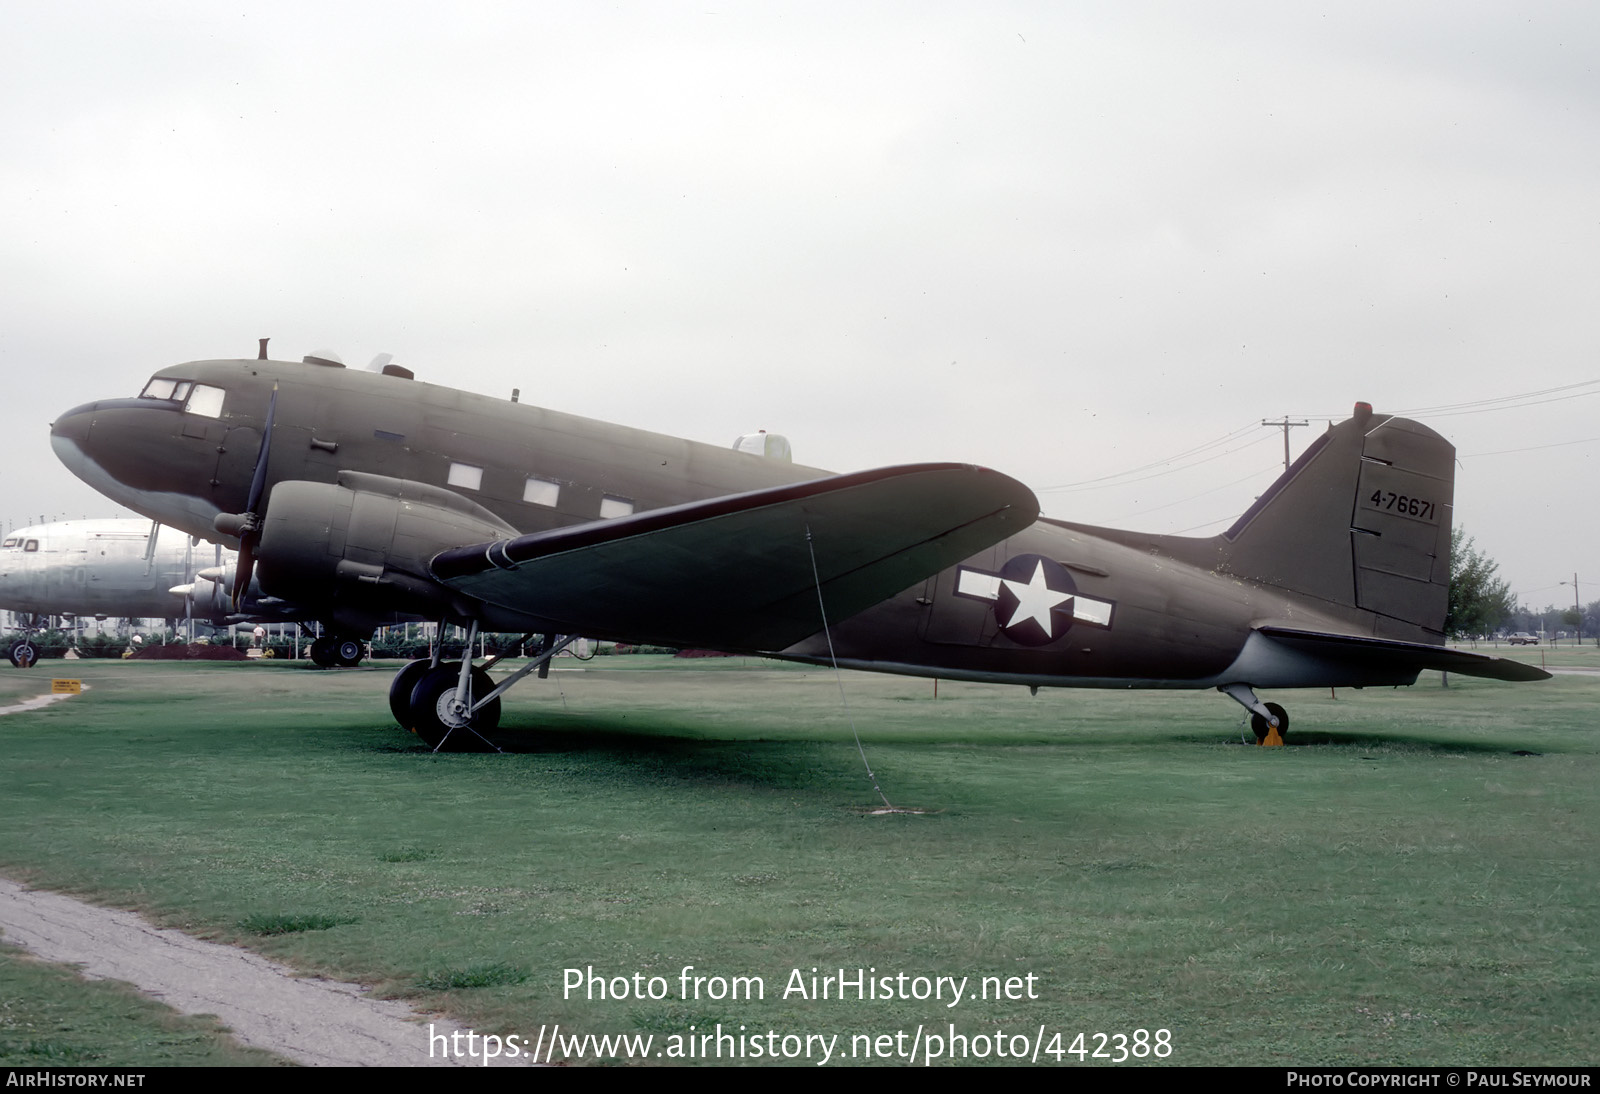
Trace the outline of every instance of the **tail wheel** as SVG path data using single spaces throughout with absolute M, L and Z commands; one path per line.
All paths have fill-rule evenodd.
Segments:
M 445 663 L 424 672 L 412 691 L 409 704 L 412 730 L 434 751 L 486 751 L 496 748 L 484 735 L 494 730 L 499 722 L 501 706 L 498 697 L 470 714 L 466 704 L 459 701 L 456 694 L 460 675 L 460 663 Z M 496 686 L 483 668 L 474 667 L 470 674 L 470 689 L 473 696 L 487 695 Z
M 1285 709 L 1281 705 L 1274 703 L 1265 703 L 1266 708 L 1278 722 L 1278 732 L 1280 739 L 1287 741 L 1289 723 L 1289 718 Z M 1251 713 L 1251 726 L 1258 742 L 1265 740 L 1268 735 L 1270 728 L 1269 722 L 1258 713 Z

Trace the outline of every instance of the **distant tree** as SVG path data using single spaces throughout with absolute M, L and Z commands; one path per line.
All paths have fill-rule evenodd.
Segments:
M 1452 636 L 1488 633 L 1517 611 L 1517 605 L 1506 581 L 1495 577 L 1498 565 L 1475 547 L 1475 541 L 1465 536 L 1462 528 L 1453 529 L 1451 540 L 1449 597 L 1445 631 Z

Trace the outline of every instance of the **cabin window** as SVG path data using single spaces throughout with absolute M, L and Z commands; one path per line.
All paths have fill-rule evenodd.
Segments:
M 525 481 L 523 498 L 525 502 L 553 508 L 557 505 L 560 491 L 560 484 L 550 480 L 530 476 Z
M 194 384 L 192 392 L 189 396 L 187 406 L 188 412 L 207 417 L 216 418 L 221 416 L 225 393 L 225 389 L 203 384 Z M 179 389 L 188 389 L 190 384 L 181 382 Z M 174 398 L 183 398 L 182 394 L 175 391 Z
M 609 495 L 605 495 L 602 500 L 600 508 L 600 519 L 611 519 L 631 515 L 634 511 L 634 502 L 629 499 Z
M 447 480 L 448 485 L 476 491 L 481 489 L 483 471 L 481 467 L 458 462 L 451 462 Z

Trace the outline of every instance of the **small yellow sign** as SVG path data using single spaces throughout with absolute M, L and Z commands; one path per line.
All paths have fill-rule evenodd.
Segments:
M 52 694 L 81 694 L 81 681 L 77 679 L 52 679 Z

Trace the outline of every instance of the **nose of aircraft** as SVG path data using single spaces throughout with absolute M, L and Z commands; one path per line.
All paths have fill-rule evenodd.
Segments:
M 171 438 L 173 411 L 159 401 L 136 399 L 112 399 L 83 404 L 60 415 L 51 427 L 51 445 L 58 458 L 73 474 L 115 501 L 138 509 L 136 493 L 151 489 L 147 479 L 156 471 L 163 455 L 162 440 Z
M 87 458 L 86 449 L 97 403 L 91 403 L 78 406 L 57 417 L 51 426 L 51 444 L 58 458 L 71 470 L 80 477 L 84 477 L 83 465 Z
M 62 413 L 51 426 L 51 445 L 58 458 L 76 476 L 113 501 L 159 521 L 199 535 L 210 534 L 218 505 L 214 476 L 221 445 L 221 425 L 209 416 L 186 416 L 184 405 L 172 400 L 148 398 L 112 398 L 84 404 Z

